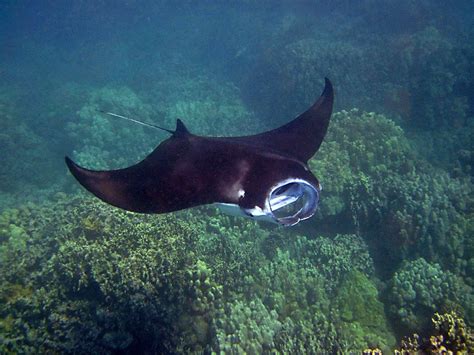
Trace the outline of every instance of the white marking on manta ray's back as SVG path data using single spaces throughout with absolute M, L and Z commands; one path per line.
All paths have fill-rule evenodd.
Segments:
M 231 181 L 227 181 L 228 185 L 226 186 L 221 186 L 221 189 L 224 195 L 231 200 L 237 201 L 245 196 L 245 191 L 243 187 L 243 182 L 245 179 L 250 168 L 250 164 L 245 160 L 241 160 L 236 164 L 235 169 L 235 173 L 230 177 Z

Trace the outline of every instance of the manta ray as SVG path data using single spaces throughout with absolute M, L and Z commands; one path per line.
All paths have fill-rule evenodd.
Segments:
M 318 207 L 321 185 L 309 168 L 307 162 L 318 150 L 326 134 L 333 108 L 334 92 L 331 82 L 326 78 L 323 93 L 310 108 L 290 122 L 280 127 L 260 134 L 236 137 L 209 137 L 192 134 L 179 118 L 174 131 L 155 126 L 170 133 L 170 137 L 162 142 L 142 161 L 132 166 L 117 170 L 99 171 L 89 170 L 79 166 L 66 156 L 65 161 L 71 173 L 83 187 L 105 202 L 125 210 L 141 213 L 167 213 L 207 204 L 216 204 L 227 213 L 273 222 L 285 226 L 292 226 L 313 216 Z

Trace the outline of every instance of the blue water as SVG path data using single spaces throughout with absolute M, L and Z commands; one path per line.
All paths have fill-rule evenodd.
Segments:
M 474 352 L 473 344 L 460 332 L 447 334 L 445 330 L 454 324 L 469 333 L 474 323 L 473 149 L 474 79 L 474 4 L 470 1 L 315 1 L 261 1 L 81 1 L 60 3 L 53 1 L 2 1 L 0 8 L 0 353 L 243 353 L 343 353 L 379 349 L 439 350 L 443 346 L 453 351 Z M 129 166 L 146 157 L 168 134 L 101 114 L 105 110 L 173 129 L 179 117 L 193 134 L 225 136 L 253 134 L 281 126 L 308 108 L 322 92 L 325 76 L 331 79 L 335 89 L 335 105 L 327 137 L 308 166 L 323 186 L 317 215 L 289 229 L 222 214 L 211 205 L 164 215 L 131 214 L 105 204 L 86 192 L 70 175 L 64 163 L 65 154 L 90 169 L 114 169 Z M 430 335 L 441 339 L 437 345 L 430 344 Z M 421 335 L 416 345 L 412 334 Z

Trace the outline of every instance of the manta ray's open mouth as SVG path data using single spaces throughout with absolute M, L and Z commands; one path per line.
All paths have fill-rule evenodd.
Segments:
M 309 182 L 303 179 L 295 178 L 288 178 L 279 182 L 271 187 L 265 201 L 265 205 L 263 209 L 257 206 L 250 209 L 241 209 L 237 204 L 221 203 L 216 204 L 222 211 L 228 214 L 238 216 L 244 216 L 255 220 L 264 221 L 275 223 L 285 226 L 292 226 L 303 220 L 312 217 L 317 209 L 319 201 L 319 194 L 320 188 Z
M 311 184 L 304 180 L 300 179 L 286 179 L 274 186 L 268 196 L 267 201 L 269 207 L 267 213 L 278 223 L 287 226 L 296 225 L 299 221 L 304 220 L 313 216 L 318 206 L 319 198 L 319 190 Z

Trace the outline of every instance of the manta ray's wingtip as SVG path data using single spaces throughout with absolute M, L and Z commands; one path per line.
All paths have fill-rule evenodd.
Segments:
M 69 156 L 65 156 L 64 159 L 67 166 L 72 175 L 76 176 L 77 174 L 75 173 L 82 169 L 79 165 L 74 162 Z
M 81 170 L 84 170 L 80 166 L 75 163 L 72 159 L 67 156 L 65 156 L 64 159 L 70 173 L 83 185 L 84 183 L 83 179 L 80 173 Z
M 328 79 L 330 78 L 325 77 L 325 86 L 323 91 L 321 95 L 322 96 L 333 96 L 333 87 L 332 82 Z
M 71 174 L 77 179 L 79 183 L 85 187 L 86 189 L 90 190 L 90 182 L 91 182 L 89 178 L 94 177 L 98 177 L 101 172 L 99 171 L 94 171 L 86 169 L 75 163 L 72 159 L 67 156 L 65 156 L 65 162 Z
M 72 168 L 75 167 L 76 164 L 67 156 L 65 156 L 64 159 L 67 166 L 70 171 L 71 171 Z

